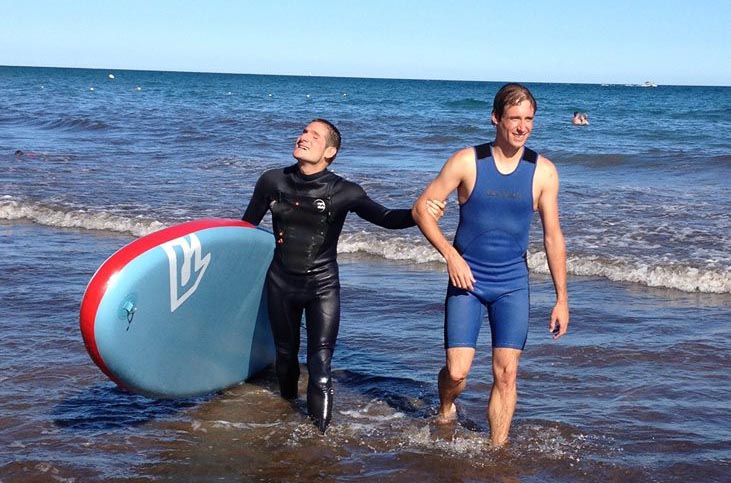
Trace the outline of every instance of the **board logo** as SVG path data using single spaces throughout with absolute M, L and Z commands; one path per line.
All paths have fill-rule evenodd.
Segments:
M 326 207 L 325 201 L 321 199 L 315 199 L 314 204 L 315 208 L 321 213 L 325 211 Z
M 168 258 L 169 264 L 170 290 L 170 309 L 171 313 L 181 306 L 197 289 L 211 260 L 211 254 L 202 255 L 202 248 L 199 238 L 194 234 L 172 240 L 161 245 Z M 195 275 L 195 280 L 191 283 L 191 275 Z

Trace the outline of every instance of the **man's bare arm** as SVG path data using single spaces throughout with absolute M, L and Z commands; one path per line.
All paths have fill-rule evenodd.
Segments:
M 459 151 L 449 158 L 438 175 L 417 200 L 412 210 L 412 214 L 417 224 L 428 241 L 437 249 L 447 262 L 450 279 L 453 285 L 459 288 L 471 290 L 475 280 L 468 265 L 444 235 L 438 225 L 437 221 L 427 210 L 427 200 L 446 200 L 451 193 L 460 187 L 471 174 L 470 169 L 474 170 L 474 151 L 469 148 Z
M 569 322 L 569 315 L 567 285 L 566 256 L 566 250 L 564 236 L 560 227 L 558 201 L 559 181 L 557 170 L 553 164 L 545 158 L 540 157 L 537 175 L 541 188 L 538 203 L 538 208 L 543 226 L 544 242 L 548 265 L 556 294 L 556 302 L 551 314 L 549 325 L 549 331 L 553 332 L 555 340 L 566 333 Z

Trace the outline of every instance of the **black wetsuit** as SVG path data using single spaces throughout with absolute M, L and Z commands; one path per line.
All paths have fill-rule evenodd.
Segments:
M 299 373 L 298 353 L 300 342 L 300 322 L 304 310 L 308 340 L 307 357 L 309 380 L 307 392 L 308 413 L 323 433 L 329 423 L 332 411 L 331 363 L 340 321 L 340 289 L 337 260 L 337 243 L 348 212 L 354 212 L 363 219 L 383 227 L 394 229 L 415 226 L 410 209 L 390 210 L 370 199 L 358 184 L 350 182 L 327 170 L 311 175 L 302 175 L 296 165 L 266 171 L 258 181 L 242 220 L 259 225 L 267 210 L 271 210 L 276 247 L 266 281 L 270 321 L 277 351 L 276 368 L 281 394 L 285 398 L 296 398 Z

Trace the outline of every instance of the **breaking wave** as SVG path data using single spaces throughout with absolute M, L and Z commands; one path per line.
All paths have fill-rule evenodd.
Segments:
M 103 211 L 94 212 L 84 209 L 75 209 L 30 202 L 21 202 L 4 196 L 0 201 L 0 220 L 27 220 L 41 225 L 64 228 L 71 228 L 129 233 L 135 236 L 143 236 L 166 227 L 167 225 L 158 221 L 142 217 L 130 217 Z
M 577 276 L 600 277 L 619 282 L 635 283 L 653 287 L 676 289 L 687 292 L 714 293 L 720 294 L 731 293 L 731 271 L 727 268 L 708 267 L 702 268 L 691 266 L 680 261 L 672 264 L 627 258 L 578 254 L 569 256 L 567 267 L 569 274 Z M 131 216 L 104 211 L 98 211 L 32 202 L 25 202 L 6 196 L 0 198 L 0 220 L 14 221 L 23 220 L 52 227 L 110 231 L 131 234 L 138 237 L 146 235 L 182 220 L 167 223 L 142 216 Z M 339 253 L 364 255 L 370 257 L 418 264 L 443 263 L 442 257 L 419 235 L 396 236 L 362 231 L 355 233 L 343 233 L 339 245 Z M 531 252 L 528 257 L 528 265 L 532 272 L 544 274 L 549 274 L 545 252 Z

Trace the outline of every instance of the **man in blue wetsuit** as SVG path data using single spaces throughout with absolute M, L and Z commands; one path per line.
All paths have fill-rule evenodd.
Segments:
M 262 174 L 256 184 L 253 194 L 242 220 L 258 225 L 267 211 L 271 211 L 276 246 L 266 281 L 269 315 L 276 348 L 276 371 L 282 397 L 292 399 L 297 397 L 299 370 L 300 323 L 304 311 L 307 331 L 307 364 L 309 375 L 307 394 L 308 413 L 323 434 L 331 419 L 333 403 L 331 363 L 340 321 L 340 287 L 337 260 L 337 244 L 348 212 L 354 212 L 363 219 L 386 228 L 407 228 L 415 225 L 410 209 L 390 210 L 371 200 L 358 184 L 348 181 L 328 170 L 340 149 L 341 135 L 337 128 L 327 120 L 315 119 L 306 126 L 296 141 L 293 154 L 298 163 L 287 167 L 269 170 Z M 437 219 L 442 215 L 444 205 L 437 200 L 426 203 L 424 212 Z
M 559 181 L 556 167 L 546 158 L 525 147 L 532 130 L 537 103 L 529 90 L 522 85 L 512 83 L 501 87 L 493 102 L 492 123 L 497 127 L 494 142 L 460 150 L 449 158 L 438 175 L 417 201 L 413 209 L 414 217 L 425 236 L 446 260 L 450 279 L 445 305 L 445 335 L 446 363 L 438 377 L 440 401 L 437 422 L 448 422 L 456 419 L 455 401 L 464 388 L 474 356 L 478 334 L 486 307 L 491 328 L 492 346 L 493 384 L 489 400 L 488 413 L 492 444 L 500 446 L 506 443 L 517 400 L 516 382 L 519 359 L 527 338 L 529 313 L 529 289 L 526 256 L 529 230 L 534 211 L 538 211 L 542 220 L 544 245 L 557 299 L 547 327 L 556 340 L 567 332 L 569 314 L 566 281 L 566 255 L 565 244 L 559 221 L 558 199 Z M 460 218 L 453 246 L 444 236 L 433 217 L 427 215 L 423 205 L 426 199 L 444 200 L 456 189 L 460 206 Z

